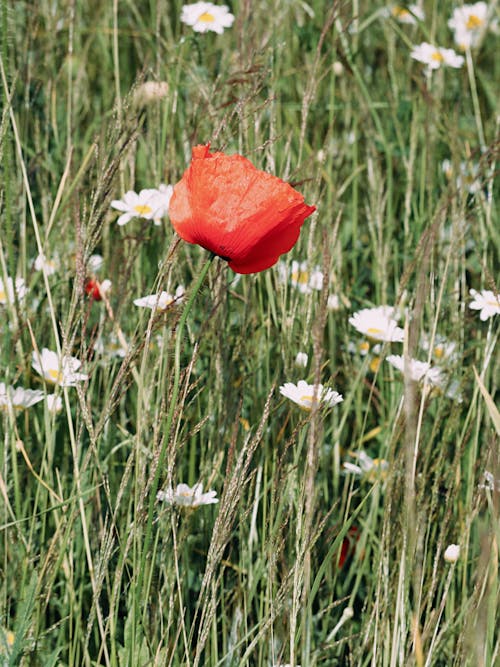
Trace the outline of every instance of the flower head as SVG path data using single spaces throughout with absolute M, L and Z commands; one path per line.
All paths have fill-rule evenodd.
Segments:
M 47 408 L 50 414 L 57 414 L 61 412 L 63 407 L 62 400 L 61 396 L 54 394 L 49 394 L 46 396 Z
M 131 190 L 126 192 L 122 200 L 114 200 L 110 203 L 112 207 L 122 212 L 117 221 L 118 225 L 123 226 L 136 216 L 147 220 L 153 220 L 155 224 L 160 224 L 160 220 L 168 213 L 169 205 L 173 190 L 171 185 L 161 184 L 158 189 L 144 189 L 137 193 Z
M 343 469 L 347 472 L 361 477 L 365 477 L 370 481 L 374 481 L 379 477 L 384 477 L 387 473 L 389 466 L 388 462 L 385 459 L 371 458 L 365 451 L 361 450 L 354 455 L 357 457 L 358 464 L 354 464 L 347 461 L 343 463 Z
M 427 65 L 428 70 L 434 70 L 439 68 L 443 65 L 455 68 L 460 68 L 464 62 L 463 56 L 456 54 L 454 50 L 435 46 L 426 42 L 424 42 L 413 48 L 410 55 L 414 59 Z
M 361 333 L 373 340 L 385 342 L 402 342 L 404 338 L 404 330 L 397 326 L 397 322 L 394 318 L 394 308 L 387 306 L 379 306 L 379 307 L 368 309 L 363 309 L 353 314 L 349 319 L 349 323 L 357 329 Z
M 389 355 L 385 360 L 404 374 L 408 374 L 409 378 L 416 382 L 420 382 L 426 380 L 431 384 L 435 386 L 442 387 L 444 383 L 444 378 L 441 368 L 433 367 L 428 363 L 409 358 L 406 358 L 400 355 Z
M 93 300 L 97 301 L 101 301 L 104 295 L 111 289 L 112 285 L 110 280 L 106 279 L 101 282 L 95 279 L 88 279 L 84 287 L 85 293 Z
M 304 352 L 298 352 L 295 359 L 295 366 L 304 368 L 307 366 L 308 362 L 308 354 Z
M 425 19 L 425 15 L 422 9 L 418 5 L 412 4 L 407 7 L 396 5 L 391 6 L 389 12 L 392 17 L 399 22 L 405 24 L 416 24 L 418 20 L 422 21 Z
M 0 383 L 0 409 L 6 409 L 10 406 L 16 410 L 21 410 L 29 408 L 44 399 L 44 392 L 39 390 L 24 389 L 21 387 L 6 386 L 5 383 Z
M 203 486 L 201 482 L 190 488 L 187 484 L 182 483 L 177 485 L 175 490 L 171 487 L 157 493 L 157 499 L 172 505 L 195 508 L 202 505 L 213 504 L 220 502 L 216 497 L 216 491 L 211 490 L 203 494 Z
M 456 544 L 450 544 L 446 549 L 443 555 L 444 560 L 450 563 L 454 563 L 458 560 L 460 553 L 460 546 Z
M 279 256 L 289 251 L 297 241 L 303 222 L 316 208 L 305 204 L 303 196 L 282 180 L 258 169 L 243 156 L 209 152 L 209 145 L 193 147 L 193 160 L 180 181 L 175 186 L 170 205 L 169 216 L 176 231 L 186 242 L 198 244 L 228 261 L 230 267 L 237 273 L 253 273 L 262 271 L 275 264 Z
M 134 300 L 134 304 L 139 307 L 145 307 L 154 310 L 165 310 L 170 306 L 174 304 L 178 304 L 182 302 L 185 290 L 183 286 L 179 285 L 176 290 L 175 295 L 171 295 L 170 293 L 163 291 L 158 294 L 153 294 L 140 298 Z
M 195 32 L 203 33 L 211 31 L 222 34 L 224 29 L 232 26 L 235 17 L 229 12 L 229 8 L 226 5 L 218 6 L 210 2 L 196 2 L 196 3 L 182 6 L 181 21 L 187 25 L 192 27 Z
M 45 254 L 39 254 L 35 260 L 34 265 L 34 269 L 37 271 L 41 271 L 44 269 L 47 276 L 52 275 L 58 271 L 59 267 L 59 260 L 56 256 L 51 259 L 47 258 Z
M 488 14 L 488 6 L 486 2 L 478 2 L 473 4 L 455 8 L 452 17 L 448 22 L 448 26 L 454 31 L 454 39 L 456 44 L 462 49 L 472 48 L 478 45 L 481 36 L 487 26 Z
M 77 372 L 82 363 L 76 358 L 68 355 L 65 355 L 60 359 L 56 353 L 43 347 L 41 354 L 33 350 L 32 357 L 32 366 L 35 371 L 42 376 L 47 383 L 64 387 L 75 386 L 78 382 L 88 380 L 88 375 Z
M 469 304 L 469 308 L 475 310 L 480 310 L 480 320 L 484 321 L 500 313 L 500 295 L 496 295 L 490 290 L 483 290 L 480 292 L 470 288 L 470 295 L 474 298 Z
M 19 301 L 23 300 L 27 292 L 24 279 L 16 277 L 15 282 L 11 277 L 7 277 L 6 285 L 0 276 L 0 305 L 13 304 L 16 296 Z
M 280 392 L 284 397 L 288 398 L 300 406 L 303 410 L 310 411 L 316 402 L 323 407 L 332 407 L 343 401 L 342 395 L 331 389 L 324 388 L 322 384 L 315 385 L 311 385 L 301 379 L 296 385 L 290 382 L 286 383 L 280 387 Z

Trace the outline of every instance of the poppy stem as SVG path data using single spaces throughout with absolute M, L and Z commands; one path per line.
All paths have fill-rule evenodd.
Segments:
M 142 594 L 142 590 L 147 561 L 152 540 L 154 511 L 157 491 L 162 474 L 172 430 L 173 422 L 179 396 L 180 376 L 180 362 L 181 346 L 183 338 L 183 331 L 193 304 L 208 272 L 213 260 L 216 255 L 210 252 L 210 257 L 204 265 L 192 287 L 176 329 L 175 336 L 174 369 L 173 385 L 170 399 L 170 403 L 164 430 L 164 436 L 159 453 L 153 479 L 150 486 L 147 522 L 140 562 L 140 568 L 136 588 L 135 605 L 144 604 L 144 610 L 148 609 Z

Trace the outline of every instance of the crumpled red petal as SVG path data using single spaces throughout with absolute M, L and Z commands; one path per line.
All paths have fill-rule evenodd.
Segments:
M 198 244 L 227 260 L 231 268 L 238 273 L 251 273 L 263 271 L 276 263 L 280 255 L 289 251 L 297 241 L 303 221 L 314 212 L 315 207 L 306 205 L 303 196 L 282 180 L 258 169 L 248 160 L 239 154 L 230 156 L 219 152 L 211 154 L 208 145 L 193 147 L 193 160 L 179 183 L 175 186 L 169 208 L 169 216 L 176 231 L 186 242 Z

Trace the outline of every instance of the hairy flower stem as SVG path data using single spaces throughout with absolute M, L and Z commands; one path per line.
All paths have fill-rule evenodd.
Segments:
M 193 304 L 215 256 L 213 253 L 203 267 L 192 289 L 176 328 L 175 339 L 174 366 L 174 376 L 169 408 L 164 430 L 164 436 L 158 456 L 153 479 L 150 486 L 147 522 L 135 595 L 135 606 L 139 605 L 143 599 L 142 590 L 147 559 L 153 536 L 153 522 L 155 502 L 160 479 L 163 473 L 166 456 L 173 424 L 174 416 L 179 396 L 180 376 L 180 357 L 184 328 Z M 148 608 L 145 604 L 144 609 Z

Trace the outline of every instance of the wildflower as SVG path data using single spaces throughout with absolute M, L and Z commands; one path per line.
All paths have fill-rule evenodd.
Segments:
M 300 292 L 307 294 L 315 290 L 321 291 L 323 284 L 323 274 L 317 266 L 311 271 L 308 270 L 307 262 L 300 263 L 296 261 L 292 261 L 290 276 L 290 281 L 291 285 L 298 288 Z
M 385 477 L 389 466 L 388 462 L 384 459 L 374 458 L 373 460 L 365 451 L 361 450 L 353 456 L 356 456 L 358 463 L 357 465 L 347 461 L 343 463 L 343 469 L 347 472 L 361 477 L 365 477 L 370 481 L 374 481 L 379 477 Z
M 455 42 L 460 48 L 464 50 L 475 47 L 479 44 L 480 39 L 487 26 L 488 12 L 488 6 L 486 2 L 478 2 L 471 5 L 464 5 L 453 10 L 452 18 L 448 21 L 448 25 L 454 32 L 454 38 Z
M 429 43 L 424 42 L 419 45 L 414 47 L 410 54 L 412 58 L 427 65 L 428 70 L 434 70 L 444 65 L 455 68 L 460 68 L 464 62 L 463 56 L 457 55 L 453 49 L 446 49 L 441 47 L 437 47 Z
M 111 334 L 108 339 L 104 342 L 101 336 L 95 343 L 93 349 L 99 354 L 106 354 L 110 357 L 125 358 L 127 351 L 122 345 L 115 334 Z
M 479 486 L 480 489 L 484 489 L 493 492 L 495 491 L 500 492 L 500 479 L 495 480 L 494 474 L 489 471 L 485 470 L 482 476 L 482 480 Z
M 407 7 L 405 7 L 398 5 L 392 5 L 389 10 L 391 16 L 400 23 L 413 25 L 417 23 L 417 19 L 422 22 L 425 18 L 425 13 L 417 4 L 412 4 Z
M 443 555 L 444 560 L 450 563 L 454 563 L 458 560 L 460 553 L 460 546 L 455 544 L 450 544 L 446 549 Z
M 0 305 L 13 304 L 16 296 L 19 301 L 22 301 L 27 292 L 24 279 L 16 277 L 15 282 L 11 277 L 7 277 L 6 285 L 0 276 Z
M 158 294 L 153 294 L 140 298 L 134 300 L 134 304 L 139 307 L 145 307 L 154 310 L 165 310 L 172 305 L 181 303 L 184 295 L 184 287 L 180 285 L 176 288 L 175 295 L 172 295 L 164 291 Z
M 61 412 L 63 407 L 62 400 L 61 396 L 54 394 L 48 394 L 46 397 L 47 408 L 50 414 L 57 414 Z
M 308 354 L 303 352 L 298 352 L 295 359 L 295 364 L 297 367 L 301 367 L 305 368 L 307 366 L 308 362 Z
M 336 311 L 340 309 L 340 300 L 338 295 L 336 294 L 331 294 L 328 296 L 327 303 L 327 309 L 331 311 Z
M 158 101 L 164 98 L 168 95 L 169 88 L 168 83 L 164 81 L 160 82 L 152 81 L 148 81 L 139 85 L 134 92 L 133 97 L 133 102 L 136 107 L 141 107 L 146 106 L 156 101 Z
M 88 375 L 77 372 L 82 363 L 76 358 L 65 354 L 60 360 L 56 353 L 51 351 L 44 347 L 40 355 L 34 350 L 32 354 L 32 368 L 39 374 L 50 384 L 62 386 L 75 386 L 78 382 L 88 380 Z
M 113 200 L 110 206 L 124 213 L 117 219 L 117 224 L 121 226 L 126 224 L 135 217 L 142 218 L 148 220 L 153 220 L 155 224 L 160 224 L 160 219 L 167 214 L 173 189 L 170 185 L 161 184 L 158 189 L 144 189 L 137 193 L 131 190 L 125 193 L 123 200 Z
M 457 342 L 447 340 L 444 336 L 436 335 L 433 342 L 432 352 L 432 356 L 437 363 L 444 363 L 446 362 L 451 363 L 457 360 Z M 423 335 L 421 342 L 421 346 L 423 350 L 427 352 L 430 350 L 431 340 L 431 336 L 427 335 Z
M 59 259 L 56 257 L 49 259 L 43 254 L 39 254 L 35 260 L 34 265 L 34 269 L 37 271 L 41 271 L 44 269 L 47 276 L 52 275 L 58 271 L 59 267 Z
M 418 382 L 426 380 L 431 384 L 438 386 L 443 386 L 443 377 L 442 370 L 436 367 L 432 367 L 429 363 L 420 361 L 413 359 L 404 357 L 400 355 L 389 355 L 385 360 L 403 373 L 408 375 L 411 380 Z
M 23 389 L 22 387 L 17 387 L 7 386 L 2 382 L 0 385 L 0 410 L 6 410 L 10 406 L 15 410 L 22 410 L 30 407 L 43 400 L 45 392 L 38 390 Z
M 224 29 L 232 26 L 235 17 L 229 12 L 229 8 L 225 5 L 219 6 L 215 5 L 210 2 L 196 2 L 196 3 L 182 6 L 181 21 L 187 25 L 192 27 L 195 32 L 203 33 L 211 31 L 222 34 Z
M 325 407 L 332 407 L 343 401 L 342 395 L 331 389 L 324 388 L 322 384 L 315 385 L 311 385 L 301 379 L 296 385 L 290 382 L 286 383 L 280 387 L 280 393 L 297 404 L 303 409 L 307 411 L 311 410 L 315 401 Z
M 279 256 L 289 251 L 297 241 L 303 221 L 314 212 L 315 207 L 305 205 L 303 196 L 279 178 L 259 170 L 248 160 L 240 155 L 229 156 L 222 153 L 210 153 L 207 145 L 193 147 L 193 158 L 191 164 L 174 188 L 169 215 L 176 232 L 187 242 L 196 243 L 228 261 L 230 267 L 237 273 L 253 273 L 263 271 L 277 262 Z
M 110 280 L 106 279 L 100 282 L 95 279 L 88 279 L 85 284 L 84 289 L 87 295 L 92 299 L 96 301 L 101 301 L 104 295 L 111 289 L 112 285 Z
M 211 490 L 203 494 L 203 486 L 201 482 L 191 488 L 186 484 L 182 483 L 177 485 L 175 490 L 170 487 L 165 491 L 159 491 L 156 498 L 171 505 L 177 505 L 183 507 L 191 507 L 195 508 L 202 505 L 213 504 L 220 502 L 216 497 L 216 491 Z
M 102 256 L 98 254 L 94 254 L 90 256 L 87 264 L 89 272 L 93 273 L 97 273 L 102 267 L 104 263 L 104 260 Z
M 490 290 L 482 290 L 479 292 L 473 289 L 470 289 L 470 294 L 473 298 L 473 301 L 469 304 L 469 308 L 475 310 L 480 310 L 480 320 L 484 321 L 500 313 L 500 295 L 496 295 Z
M 385 342 L 402 342 L 404 338 L 404 330 L 397 326 L 397 322 L 394 318 L 394 308 L 387 306 L 381 306 L 376 308 L 366 309 L 362 309 L 349 318 L 349 323 L 370 339 Z

